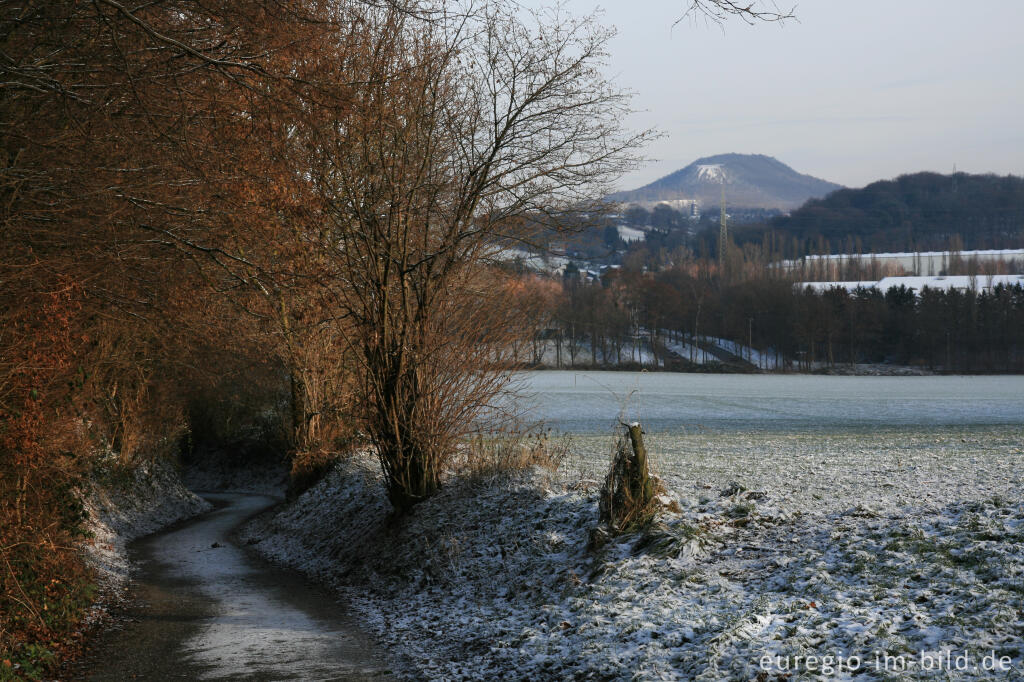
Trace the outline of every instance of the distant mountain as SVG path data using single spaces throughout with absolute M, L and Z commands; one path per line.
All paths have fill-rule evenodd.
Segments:
M 610 201 L 637 203 L 648 207 L 662 201 L 698 199 L 705 211 L 719 205 L 724 183 L 727 207 L 791 210 L 798 207 L 811 198 L 822 197 L 843 186 L 799 173 L 771 156 L 730 153 L 702 158 L 679 170 L 639 189 L 615 193 L 608 197 Z

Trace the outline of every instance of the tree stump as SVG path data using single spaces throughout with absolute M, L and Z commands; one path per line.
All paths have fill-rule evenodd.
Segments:
M 615 456 L 602 488 L 599 506 L 600 529 L 592 535 L 592 545 L 601 543 L 601 537 L 615 535 L 635 530 L 650 522 L 657 508 L 655 503 L 656 485 L 649 471 L 647 454 L 643 439 L 643 430 L 638 422 L 627 425 L 628 444 L 625 436 L 620 439 Z

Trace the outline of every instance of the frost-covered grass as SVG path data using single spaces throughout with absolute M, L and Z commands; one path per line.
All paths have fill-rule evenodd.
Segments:
M 1021 493 L 1024 435 L 1019 428 L 962 428 L 929 432 L 906 430 L 839 434 L 650 436 L 649 440 L 681 511 L 663 513 L 652 530 L 589 553 L 586 538 L 597 517 L 597 490 L 588 479 L 609 442 L 579 440 L 579 458 L 559 477 L 537 471 L 485 480 L 453 482 L 405 519 L 392 519 L 371 462 L 349 462 L 274 517 L 257 521 L 245 531 L 265 555 L 303 569 L 345 593 L 409 678 L 486 679 L 774 679 L 786 662 L 803 678 L 848 679 L 1010 679 L 1024 675 L 1024 504 Z M 981 666 L 1002 656 L 1013 669 L 987 672 Z M 932 671 L 920 670 L 921 652 L 933 652 Z M 972 668 L 955 671 L 958 655 Z M 761 668 L 769 655 L 771 674 Z
M 163 459 L 155 459 L 128 469 L 113 466 L 98 469 L 87 489 L 82 491 L 82 500 L 87 516 L 87 526 L 91 537 L 84 547 L 87 558 L 95 571 L 100 593 L 87 619 L 89 624 L 105 620 L 111 606 L 124 598 L 132 568 L 126 547 L 130 541 L 157 531 L 179 521 L 209 510 L 211 505 L 184 486 L 176 466 Z
M 735 480 L 750 487 L 770 489 L 776 499 L 795 511 L 840 511 L 856 505 L 885 510 L 913 507 L 935 509 L 958 501 L 1019 496 L 1024 482 L 1024 427 L 966 426 L 917 429 L 901 427 L 847 428 L 833 433 L 829 431 L 721 433 L 650 433 L 646 437 L 656 469 L 680 495 L 699 496 L 704 489 L 718 489 Z M 608 437 L 576 434 L 573 438 L 577 458 L 572 465 L 590 479 L 603 475 L 608 455 Z

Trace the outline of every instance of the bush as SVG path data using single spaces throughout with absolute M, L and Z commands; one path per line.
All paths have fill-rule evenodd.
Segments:
M 306 451 L 293 453 L 286 496 L 290 500 L 295 498 L 314 486 L 328 474 L 338 460 L 346 455 L 341 453 L 319 450 L 315 451 Z
M 59 652 L 76 645 L 76 632 L 96 593 L 93 577 L 75 547 L 76 542 L 88 534 L 84 526 L 85 512 L 73 489 L 76 478 L 72 470 L 54 466 L 17 471 L 8 461 L 0 466 L 0 516 L 5 520 L 0 526 L 0 674 L 0 680 L 21 678 L 36 679 L 51 671 L 56 664 Z

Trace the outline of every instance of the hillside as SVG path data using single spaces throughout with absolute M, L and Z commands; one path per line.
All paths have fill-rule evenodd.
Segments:
M 702 158 L 679 170 L 639 189 L 615 193 L 609 196 L 609 200 L 649 205 L 657 202 L 685 199 L 698 199 L 705 208 L 719 205 L 723 183 L 727 205 L 732 208 L 755 208 L 788 210 L 798 207 L 811 198 L 823 196 L 842 187 L 837 184 L 799 173 L 771 156 L 730 153 Z
M 865 252 L 941 250 L 954 244 L 964 249 L 999 249 L 1024 247 L 1024 178 L 1013 176 L 955 174 L 949 175 L 921 172 L 871 184 L 861 189 L 843 189 L 820 199 L 814 199 L 789 215 L 775 218 L 762 225 L 738 228 L 734 235 L 738 242 L 761 241 L 765 230 L 773 231 L 785 243 L 799 242 L 812 251 L 837 253 L 850 250 L 850 244 L 860 244 L 858 250 Z

